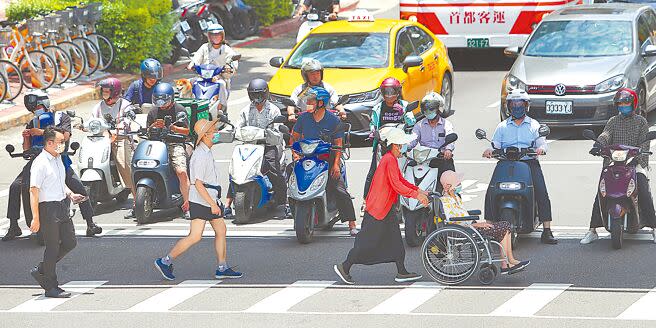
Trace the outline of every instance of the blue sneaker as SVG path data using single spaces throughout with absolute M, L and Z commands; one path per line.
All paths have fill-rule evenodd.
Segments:
M 227 279 L 225 278 L 232 279 L 240 278 L 244 275 L 242 273 L 234 271 L 232 268 L 227 268 L 226 270 L 222 271 L 216 270 L 215 274 L 215 278 L 218 279 Z
M 167 280 L 172 281 L 176 278 L 173 274 L 173 264 L 169 265 L 164 264 L 161 259 L 162 258 L 159 258 L 155 260 L 154 264 L 158 271 L 162 274 L 163 278 Z

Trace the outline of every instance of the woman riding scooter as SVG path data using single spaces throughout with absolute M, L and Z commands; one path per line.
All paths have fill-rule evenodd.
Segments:
M 238 54 L 225 42 L 225 29 L 219 24 L 211 24 L 208 26 L 207 33 L 208 43 L 204 44 L 197 50 L 187 68 L 189 70 L 193 70 L 196 65 L 211 64 L 221 67 L 225 67 L 223 72 L 221 81 L 228 92 L 230 89 L 230 83 L 231 77 L 235 74 L 238 67 L 238 61 L 236 61 L 229 63 L 229 59 Z
M 160 82 L 163 77 L 163 69 L 159 61 L 155 59 L 149 58 L 143 61 L 140 66 L 141 74 L 141 79 L 133 82 L 129 87 L 124 96 L 125 99 L 136 105 L 142 105 L 145 103 L 152 103 L 152 99 L 154 87 Z

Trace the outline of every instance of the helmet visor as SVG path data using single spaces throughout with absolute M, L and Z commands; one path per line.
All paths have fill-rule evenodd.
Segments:
M 507 106 L 509 110 L 519 110 L 524 109 L 525 111 L 528 107 L 528 102 L 527 102 L 524 100 L 510 100 L 507 102 Z
M 168 94 L 162 94 L 160 95 L 153 95 L 152 100 L 154 105 L 158 107 L 165 107 L 171 104 L 173 100 L 173 96 L 172 96 Z
M 396 88 L 392 87 L 383 87 L 382 89 L 382 93 L 384 97 L 391 97 L 398 96 L 399 94 L 398 90 Z
M 260 104 L 266 101 L 268 97 L 267 92 L 262 90 L 263 91 L 254 91 L 248 92 L 250 100 L 256 103 Z
M 143 72 L 142 75 L 145 78 L 152 78 L 158 80 L 158 81 L 162 79 L 163 77 L 163 70 L 160 66 L 159 69 L 149 69 Z

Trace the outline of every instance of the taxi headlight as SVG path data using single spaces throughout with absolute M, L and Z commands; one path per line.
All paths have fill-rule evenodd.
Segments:
M 357 94 L 349 95 L 349 98 L 348 103 L 357 103 L 372 102 L 377 100 L 381 97 L 379 88 L 371 91 Z
M 502 182 L 504 183 L 500 183 L 499 188 L 500 190 L 511 191 L 515 191 L 521 189 L 521 183 L 517 182 Z
M 615 150 L 617 151 L 613 151 L 611 156 L 613 161 L 615 161 L 622 162 L 626 160 L 628 154 L 628 150 Z

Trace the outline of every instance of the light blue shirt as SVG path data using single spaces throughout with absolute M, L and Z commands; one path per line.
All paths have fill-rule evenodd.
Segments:
M 540 125 L 538 121 L 527 116 L 526 116 L 523 122 L 518 126 L 512 118 L 509 118 L 499 123 L 495 131 L 492 141 L 496 149 L 505 149 L 509 147 L 526 148 L 533 146 L 533 141 L 535 140 L 535 148 L 541 148 L 546 152 L 547 149 L 546 138 L 542 137 L 539 137 L 539 131 Z

